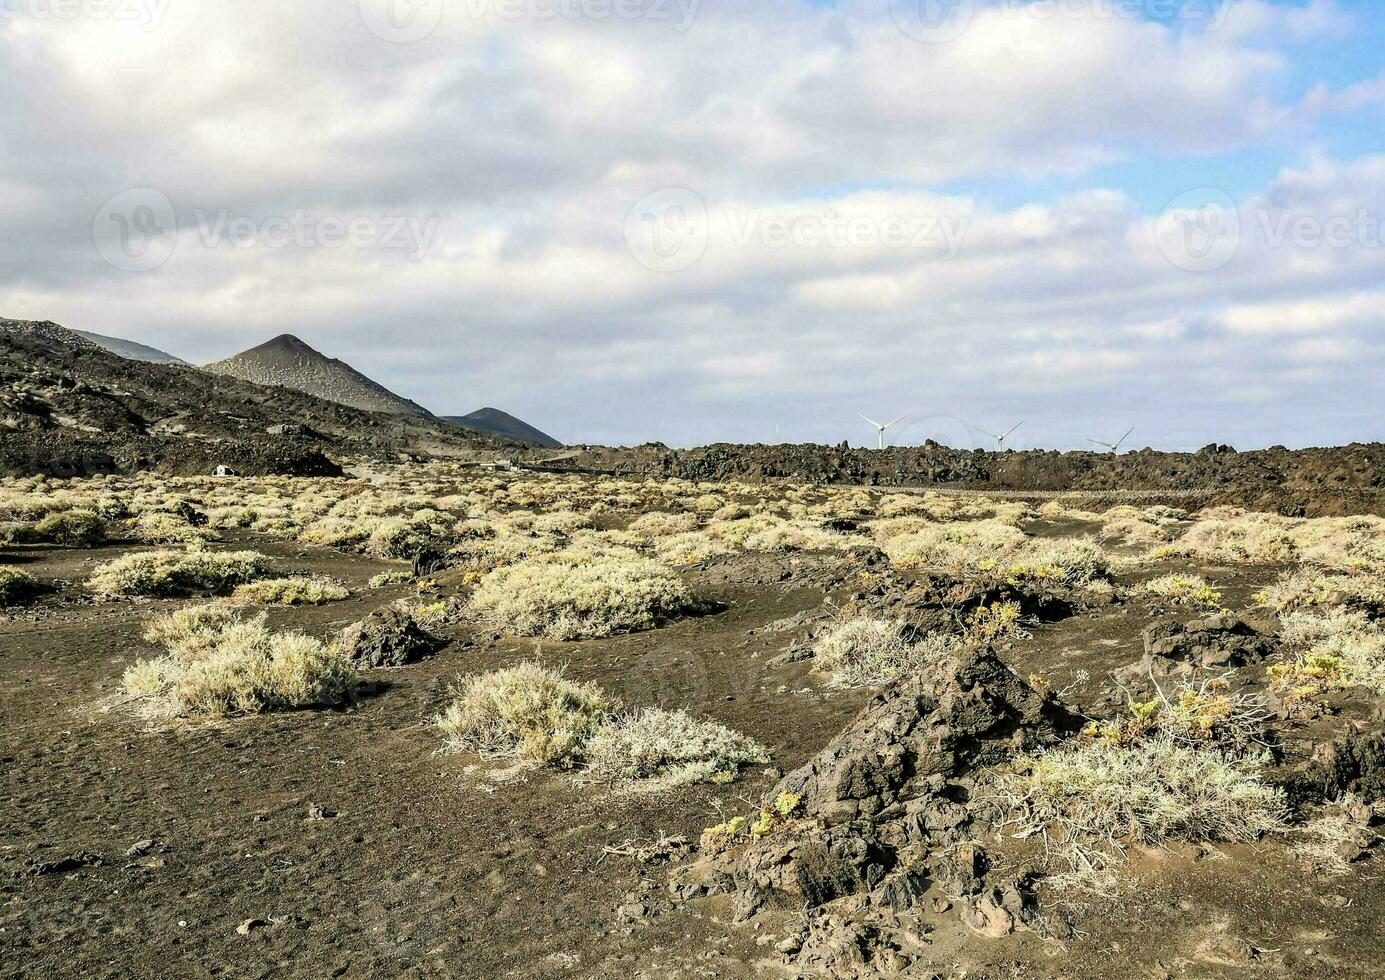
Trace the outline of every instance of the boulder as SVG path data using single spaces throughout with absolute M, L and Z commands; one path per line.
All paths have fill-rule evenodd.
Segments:
M 1196 666 L 1211 669 L 1230 669 L 1262 661 L 1273 649 L 1272 641 L 1231 613 L 1221 613 L 1185 623 L 1170 619 L 1162 620 L 1146 628 L 1143 635 L 1146 658 L 1186 661 Z
M 346 627 L 342 634 L 342 649 L 359 666 L 364 668 L 397 667 L 416 662 L 435 652 L 446 642 L 422 629 L 409 612 L 393 607 L 374 611 L 363 620 Z

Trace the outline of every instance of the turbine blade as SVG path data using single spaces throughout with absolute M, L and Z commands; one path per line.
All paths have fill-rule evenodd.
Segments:
M 1008 430 L 1001 436 L 999 438 L 1003 439 L 1007 437 L 1025 423 L 1022 421 L 1013 426 Z
M 871 425 L 880 428 L 880 424 L 861 413 L 858 413 L 859 418 L 860 417 Z
M 896 424 L 904 420 L 907 416 L 901 416 L 893 420 L 885 425 L 884 427 L 887 428 Z

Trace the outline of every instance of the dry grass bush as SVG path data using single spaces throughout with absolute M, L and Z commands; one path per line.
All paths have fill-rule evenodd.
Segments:
M 1274 584 L 1255 594 L 1255 601 L 1281 614 L 1304 611 L 1327 610 L 1337 607 L 1366 612 L 1376 619 L 1385 616 L 1385 584 L 1379 576 L 1363 574 L 1330 574 L 1304 569 L 1281 574 Z
M 900 677 L 914 675 L 943 660 L 952 649 L 956 641 L 938 634 L 932 635 L 917 643 L 909 643 L 901 636 L 901 623 L 876 618 L 860 617 L 840 622 L 814 644 L 814 670 L 827 675 L 832 686 L 847 688 L 885 685 Z
M 196 527 L 179 515 L 165 512 L 148 512 L 141 515 L 133 521 L 130 529 L 135 538 L 145 543 L 159 545 L 182 544 L 195 544 L 210 540 L 211 534 L 203 529 Z
M 1195 605 L 1215 609 L 1221 606 L 1221 593 L 1199 575 L 1169 574 L 1152 579 L 1140 584 L 1136 591 L 1141 594 L 1168 600 L 1181 605 Z
M 557 640 L 592 638 L 649 629 L 696 607 L 696 602 L 687 588 L 667 566 L 622 548 L 599 551 L 570 549 L 532 557 L 489 573 L 481 580 L 471 598 L 469 610 L 488 626 L 518 635 L 547 637 Z
M 1288 651 L 1282 662 L 1269 668 L 1272 686 L 1289 710 L 1305 709 L 1327 691 L 1359 685 L 1385 696 L 1385 631 L 1364 612 L 1338 609 L 1324 615 L 1302 612 L 1290 613 L 1282 619 L 1280 638 Z
M 294 605 L 319 605 L 348 598 L 351 593 L 342 583 L 326 576 L 292 576 L 283 578 L 263 579 L 237 586 L 232 595 L 236 601 L 255 604 Z
M 438 634 L 444 629 L 463 620 L 465 613 L 465 602 L 458 596 L 434 599 L 398 599 L 391 605 L 412 617 L 416 624 L 427 632 Z
M 689 531 L 656 539 L 653 544 L 654 555 L 659 560 L 672 565 L 682 566 L 699 564 L 735 553 L 735 549 L 723 542 L 702 531 Z
M 685 513 L 650 512 L 639 517 L 630 523 L 628 530 L 646 539 L 662 538 L 695 531 L 701 523 L 697 515 Z
M 1101 515 L 1102 524 L 1101 541 L 1136 547 L 1155 548 L 1168 544 L 1176 537 L 1178 525 L 1187 518 L 1186 512 L 1165 507 L 1138 508 L 1128 505 L 1119 505 L 1109 509 Z
M 1012 585 L 1032 584 L 1042 585 L 1085 586 L 1108 579 L 1111 572 L 1111 563 L 1103 549 L 1088 537 L 1053 543 L 1026 541 L 1024 547 L 1004 560 L 984 559 L 976 563 L 976 568 Z
M 463 679 L 454 700 L 436 720 L 450 747 L 469 750 L 487 758 L 513 757 L 543 765 L 565 766 L 574 764 L 583 746 L 605 722 L 612 707 L 604 692 L 593 685 L 572 682 L 534 662 L 524 662 L 515 667 Z
M 167 648 L 165 656 L 138 662 L 126 670 L 123 681 L 127 694 L 144 699 L 146 713 L 159 717 L 226 717 L 341 703 L 358 679 L 349 662 L 336 647 L 299 633 L 272 633 L 266 628 L 264 614 L 248 619 L 224 604 L 210 604 L 183 609 L 155 619 L 146 630 L 146 639 Z
M 617 703 L 594 685 L 569 681 L 558 672 L 529 661 L 514 667 L 463 679 L 450 706 L 436 720 L 450 748 L 474 751 L 484 758 L 514 758 L 536 764 L 578 770 L 581 782 L 634 781 L 643 789 L 667 789 L 699 782 L 728 782 L 745 766 L 769 762 L 764 748 L 749 738 L 715 722 L 697 719 L 682 711 L 647 709 L 621 714 Z
M 44 590 L 43 585 L 31 575 L 22 570 L 0 565 L 0 608 L 26 601 Z
M 1249 512 L 1237 508 L 1221 507 L 1203 511 L 1194 525 L 1166 551 L 1213 562 L 1271 564 L 1300 561 L 1346 572 L 1385 571 L 1385 519 L 1369 516 L 1341 518 L 1288 518 L 1273 514 Z
M 964 522 L 938 523 L 918 518 L 897 518 L 892 520 L 871 522 L 869 528 L 876 542 L 898 569 L 934 568 L 961 572 L 987 560 L 997 566 L 1015 561 L 1029 540 L 1024 532 L 1010 524 L 992 519 Z
M 398 569 L 380 573 L 372 577 L 368 583 L 368 588 L 375 589 L 410 583 L 415 579 L 411 569 Z
M 95 512 L 87 510 L 70 510 L 51 514 L 40 521 L 33 527 L 36 539 L 66 547 L 93 547 L 106 540 L 106 522 Z
M 1125 716 L 1115 721 L 1091 722 L 1082 732 L 1082 738 L 1126 747 L 1157 737 L 1167 738 L 1186 745 L 1212 745 L 1227 753 L 1240 755 L 1264 750 L 1268 744 L 1267 726 L 1270 716 L 1265 698 L 1252 690 L 1234 691 L 1230 683 L 1230 675 L 1183 679 L 1168 692 L 1155 684 L 1153 696 L 1142 699 L 1131 699 Z
M 266 576 L 272 565 L 271 559 L 255 551 L 225 552 L 190 550 L 132 553 L 96 567 L 87 584 L 96 593 L 106 596 L 155 596 L 197 593 L 217 593 Z
M 961 638 L 963 644 L 980 647 L 1027 638 L 1030 634 L 1023 629 L 1021 609 L 1017 602 L 1005 601 L 977 607 L 967 618 Z
M 1069 868 L 1062 882 L 1100 889 L 1109 885 L 1130 841 L 1154 845 L 1170 840 L 1249 842 L 1283 828 L 1286 811 L 1282 791 L 1263 782 L 1259 758 L 1226 756 L 1213 747 L 1185 744 L 1161 735 L 1128 745 L 1100 740 L 1062 746 L 1040 755 L 1023 757 L 995 776 L 983 796 L 1001 812 L 1001 827 L 1020 837 L 1043 836 L 1051 857 L 1064 861 Z
M 613 720 L 599 729 L 585 745 L 582 753 L 586 767 L 582 778 L 599 781 L 632 780 L 644 782 L 647 789 L 666 789 L 702 782 L 729 782 L 746 766 L 769 763 L 769 756 L 763 746 L 744 735 L 713 721 L 697 719 L 684 712 L 659 709 L 642 709 Z
M 704 527 L 704 534 L 732 548 L 753 551 L 813 551 L 846 550 L 869 545 L 869 541 L 861 536 L 829 531 L 808 520 L 789 520 L 770 514 L 759 514 L 730 521 L 713 521 Z

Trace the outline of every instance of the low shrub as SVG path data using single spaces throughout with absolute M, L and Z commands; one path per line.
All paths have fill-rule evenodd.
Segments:
M 0 607 L 12 605 L 29 599 L 43 591 L 43 585 L 31 575 L 21 570 L 8 567 L 0 566 Z
M 1283 618 L 1280 636 L 1288 651 L 1284 661 L 1269 668 L 1272 689 L 1291 711 L 1310 704 L 1327 691 L 1354 686 L 1365 687 L 1379 694 L 1385 694 L 1385 631 L 1363 612 L 1338 609 L 1326 615 L 1297 612 Z
M 198 593 L 220 593 L 236 586 L 265 576 L 271 568 L 271 559 L 255 551 L 219 552 L 192 550 L 186 552 L 166 551 L 133 553 L 97 566 L 87 584 L 95 593 L 108 596 L 162 596 Z
M 265 614 L 247 620 L 227 605 L 211 604 L 180 610 L 154 620 L 145 632 L 146 639 L 167 647 L 166 655 L 134 664 L 123 674 L 126 693 L 145 699 L 146 713 L 162 717 L 218 717 L 252 714 L 343 702 L 357 678 L 354 670 L 338 648 L 299 633 L 271 633 L 265 626 Z
M 524 662 L 515 667 L 464 679 L 453 702 L 436 721 L 451 747 L 468 749 L 490 758 L 513 757 L 546 765 L 571 765 L 585 743 L 604 723 L 612 706 L 604 693 L 593 685 L 572 682 L 534 662 Z
M 1221 606 L 1221 593 L 1200 576 L 1193 575 L 1169 574 L 1152 579 L 1139 585 L 1136 590 L 1143 594 L 1166 599 L 1181 605 L 1198 605 L 1215 609 Z
M 1125 745 L 1100 740 L 1059 747 L 1041 755 L 1023 757 L 997 775 L 983 796 L 1002 813 L 1002 827 L 1016 827 L 1018 837 L 1043 834 L 1048 845 L 1068 862 L 1070 882 L 1098 888 L 1106 882 L 1129 841 L 1153 844 L 1172 838 L 1200 841 L 1251 841 L 1282 828 L 1286 811 L 1282 791 L 1261 781 L 1258 759 L 1228 757 L 1214 748 L 1184 744 L 1163 736 Z
M 370 588 L 375 589 L 404 584 L 414 581 L 414 576 L 411 570 L 399 569 L 380 573 L 372 577 L 368 584 Z
M 319 605 L 329 602 L 343 600 L 350 596 L 349 590 L 338 581 L 324 576 L 293 576 L 283 578 L 263 579 L 243 584 L 235 588 L 233 596 L 236 600 L 249 603 L 287 605 Z
M 729 782 L 745 766 L 768 763 L 769 757 L 762 745 L 744 735 L 713 721 L 696 719 L 685 712 L 659 709 L 644 709 L 612 721 L 600 728 L 584 746 L 582 754 L 586 764 L 585 776 L 601 781 L 624 779 L 655 782 L 659 787 L 668 788 L 700 782 Z
M 826 674 L 835 687 L 852 687 L 885 685 L 900 677 L 917 673 L 941 660 L 950 651 L 951 643 L 943 636 L 931 636 L 916 644 L 907 643 L 901 635 L 901 623 L 862 616 L 840 622 L 814 644 L 814 670 Z
M 1331 610 L 1335 607 L 1364 611 L 1377 618 L 1385 615 L 1385 585 L 1379 576 L 1360 574 L 1355 575 L 1329 574 L 1305 569 L 1282 574 L 1276 582 L 1256 594 L 1254 600 L 1282 614 L 1298 612 Z
M 94 511 L 72 510 L 52 514 L 40 521 L 33 530 L 39 539 L 68 547 L 93 547 L 106 539 L 106 524 Z
M 132 524 L 131 531 L 137 539 L 146 543 L 159 545 L 180 544 L 194 545 L 210 539 L 211 534 L 193 525 L 180 515 L 166 512 L 148 512 L 139 516 Z
M 648 629 L 689 610 L 697 605 L 686 586 L 665 565 L 622 549 L 600 552 L 570 550 L 532 557 L 484 575 L 470 599 L 469 610 L 486 624 L 515 634 L 565 640 L 605 636 Z

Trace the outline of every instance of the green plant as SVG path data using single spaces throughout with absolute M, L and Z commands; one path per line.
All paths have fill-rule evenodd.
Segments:
M 1170 574 L 1152 579 L 1141 584 L 1138 589 L 1141 593 L 1170 600 L 1178 604 L 1200 605 L 1211 608 L 1220 608 L 1222 594 L 1200 576 L 1194 575 Z

